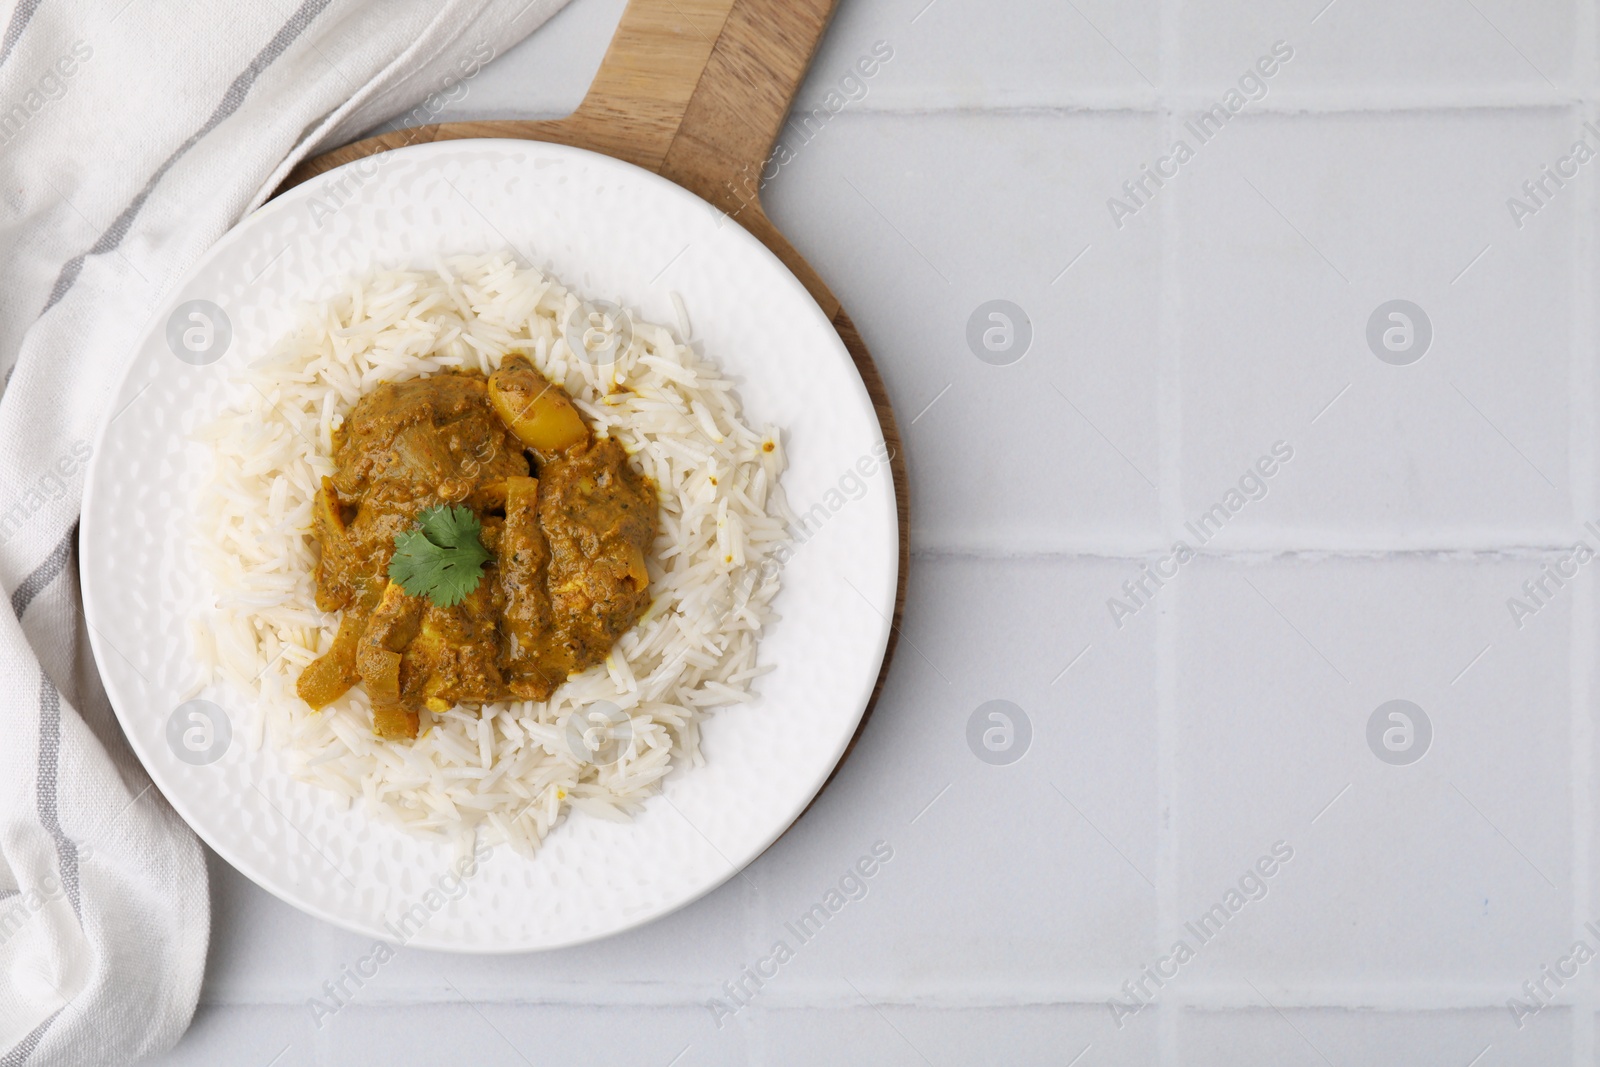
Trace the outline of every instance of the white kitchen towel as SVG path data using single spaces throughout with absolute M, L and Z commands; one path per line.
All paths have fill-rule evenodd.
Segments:
M 463 97 L 482 65 L 550 17 L 566 0 L 256 0 L 178 5 L 165 0 L 18 0 L 0 20 L 0 440 L 0 580 L 11 602 L 0 618 L 0 1066 L 127 1063 L 172 1045 L 187 1027 L 198 996 L 209 932 L 207 875 L 198 842 L 156 793 L 119 733 L 90 660 L 76 583 L 75 534 L 85 465 L 122 367 L 153 308 L 203 251 L 268 195 L 298 159 L 420 105 L 423 116 Z

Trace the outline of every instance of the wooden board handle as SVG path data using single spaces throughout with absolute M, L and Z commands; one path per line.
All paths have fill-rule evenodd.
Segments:
M 621 158 L 661 174 L 670 169 L 714 203 L 721 179 L 764 163 L 838 0 L 630 0 L 589 91 L 573 115 L 553 121 L 508 120 L 459 122 L 397 130 L 347 145 L 300 164 L 284 184 L 285 189 L 351 160 L 404 145 L 464 137 L 520 137 L 574 144 Z
M 686 110 L 660 172 L 726 210 L 735 212 L 758 191 L 760 178 L 837 0 L 736 0 Z
M 630 0 L 586 98 L 569 121 L 612 127 L 619 155 L 661 173 L 670 157 L 684 175 L 716 172 L 719 177 L 764 163 L 838 0 Z
M 631 0 L 588 94 L 573 116 L 530 135 L 588 145 L 660 173 L 712 203 L 763 241 L 805 285 L 830 318 L 839 311 L 839 301 L 764 214 L 759 198 L 761 186 L 771 177 L 771 152 L 838 0 Z
M 573 115 L 554 121 L 505 120 L 456 122 L 392 131 L 342 147 L 299 164 L 278 192 L 353 160 L 411 144 L 466 137 L 526 138 L 575 145 L 608 154 L 664 175 L 720 208 L 769 246 L 809 290 L 830 318 L 839 312 L 840 302 L 766 217 L 758 198 L 771 150 L 838 0 L 630 0 L 589 92 Z

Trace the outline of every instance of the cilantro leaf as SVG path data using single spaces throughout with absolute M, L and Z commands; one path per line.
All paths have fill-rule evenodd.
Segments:
M 417 527 L 395 534 L 396 551 L 389 564 L 388 575 L 410 595 L 429 597 L 436 606 L 447 608 L 459 604 L 481 581 L 483 564 L 492 558 L 481 542 L 481 522 L 467 507 L 441 505 L 424 510 L 418 517 Z

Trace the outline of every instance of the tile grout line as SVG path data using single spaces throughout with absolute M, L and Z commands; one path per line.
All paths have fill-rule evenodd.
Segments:
M 1570 632 L 1569 697 L 1572 707 L 1571 770 L 1572 835 L 1571 875 L 1574 936 L 1583 934 L 1584 922 L 1590 919 L 1592 835 L 1594 831 L 1594 742 L 1590 711 L 1593 669 L 1590 652 L 1594 648 L 1596 599 L 1590 582 L 1576 588 Z M 1596 281 L 1592 258 L 1596 245 L 1596 198 L 1592 183 L 1583 183 L 1578 192 L 1573 305 L 1572 390 L 1578 402 L 1572 406 L 1568 474 L 1569 494 L 1578 516 L 1595 514 L 1595 466 L 1597 454 L 1596 418 L 1592 408 L 1596 394 L 1593 352 L 1597 334 L 1591 304 Z M 1571 1019 L 1573 1062 L 1578 1067 L 1595 1062 L 1595 1014 L 1600 997 L 1593 983 L 1582 983 L 1576 998 L 1578 1008 Z M 1573 66 L 1582 85 L 1594 86 L 1596 75 L 1596 7 L 1598 0 L 1577 4 Z M 1575 106 L 1580 122 L 1587 118 L 1592 93 L 1581 93 Z
M 1288 1011 L 1369 1011 L 1389 1013 L 1468 1012 L 1495 1014 L 1506 1011 L 1506 977 L 1474 983 L 1471 988 L 1417 993 L 1374 984 L 1352 979 L 1332 988 L 1281 983 L 1273 1002 Z M 1094 1015 L 1106 1010 L 1106 999 L 1127 995 L 1108 978 L 1100 978 L 1097 984 L 1051 989 L 1023 983 L 998 992 L 991 983 L 981 991 L 913 988 L 893 981 L 862 986 L 863 992 L 879 1007 L 957 1011 L 1051 1007 L 1082 1009 Z M 706 1010 L 701 988 L 685 988 L 669 998 L 608 1000 L 568 993 L 565 997 L 474 995 L 473 1003 L 509 1009 L 592 1009 L 596 1011 L 682 1011 L 698 1016 Z M 1241 979 L 1185 983 L 1184 1006 L 1211 1011 L 1261 1010 L 1264 1006 L 1257 992 Z M 865 1010 L 859 997 L 814 983 L 804 991 L 773 994 L 764 1011 Z M 262 1009 L 302 1015 L 307 999 L 302 993 L 226 998 L 201 997 L 199 1008 L 206 1010 Z M 365 997 L 349 1007 L 353 1011 L 380 1011 L 416 1007 L 462 1006 L 458 997 L 413 990 L 385 997 Z M 1171 1003 L 1164 988 L 1157 1006 Z M 1583 1006 L 1574 993 L 1574 1005 Z
M 1368 116 L 1534 111 L 1562 113 L 1570 108 L 1577 97 L 1510 91 L 1503 96 L 1485 95 L 1463 103 L 1461 93 L 1432 90 L 1407 98 L 1404 86 L 1393 91 L 1375 90 L 1353 94 L 1339 88 L 1305 88 L 1290 97 L 1270 97 L 1252 104 L 1248 114 L 1257 120 L 1301 117 Z M 856 122 L 884 119 L 957 119 L 964 118 L 1033 119 L 1092 118 L 1109 114 L 1159 116 L 1182 110 L 1195 112 L 1212 104 L 1230 86 L 1223 82 L 1212 88 L 1138 93 L 1120 97 L 1108 94 L 987 106 L 960 104 L 861 104 L 839 112 L 834 118 Z
M 1174 587 L 1156 614 L 1157 860 L 1157 952 L 1178 936 L 1179 848 L 1175 803 L 1179 798 L 1177 776 L 1178 733 L 1177 622 L 1184 590 Z M 1157 219 L 1160 229 L 1160 286 L 1158 330 L 1159 376 L 1157 432 L 1159 461 L 1157 469 L 1158 521 L 1165 533 L 1182 523 L 1181 447 L 1182 404 L 1179 311 L 1181 300 L 1178 269 L 1179 199 L 1185 191 L 1177 185 L 1159 203 Z M 1184 0 L 1160 0 L 1157 104 L 1161 119 L 1161 132 L 1169 145 L 1176 139 L 1177 113 L 1169 102 L 1167 87 L 1174 82 L 1181 59 L 1179 33 Z M 1182 1063 L 1180 1025 L 1185 1003 L 1179 986 L 1174 986 L 1165 1006 L 1157 1009 L 1157 1062 L 1164 1067 L 1178 1067 Z
M 1405 561 L 1454 563 L 1511 562 L 1550 562 L 1570 551 L 1574 537 L 1582 536 L 1581 514 L 1573 517 L 1573 525 L 1564 541 L 1538 545 L 1508 541 L 1498 545 L 1463 545 L 1420 548 L 1337 547 L 1304 543 L 1295 546 L 1214 548 L 1203 546 L 1193 550 L 1194 558 L 1213 563 L 1262 562 L 1293 563 L 1333 561 Z M 1156 561 L 1171 553 L 1169 534 L 1165 544 L 1151 543 L 1148 548 L 1082 545 L 1074 548 L 916 547 L 910 553 L 914 560 L 932 562 L 1025 563 L 1076 562 L 1125 564 Z
M 329 923 L 318 922 L 314 928 L 310 946 L 313 963 L 313 982 L 318 974 L 329 971 L 329 965 L 336 955 L 335 938 L 339 935 Z M 312 1035 L 312 1059 L 316 1067 L 334 1067 L 334 1060 L 330 1029 L 318 1025 Z M 318 988 L 317 994 L 323 992 Z
M 1594 735 L 1588 710 L 1591 704 L 1592 652 L 1596 630 L 1594 620 L 1596 600 L 1592 586 L 1585 584 L 1574 591 L 1569 672 L 1573 713 L 1570 763 L 1573 843 L 1571 862 L 1572 927 L 1575 939 L 1590 940 L 1583 924 L 1594 916 L 1590 909 L 1592 834 L 1594 830 Z M 1575 1001 L 1580 1010 L 1573 1014 L 1574 1064 L 1594 1064 L 1595 1014 L 1600 998 L 1593 983 L 1580 984 Z
M 735 1025 L 727 1036 L 734 1037 L 743 1043 L 744 1060 L 753 1067 L 766 1067 L 768 1056 L 765 1028 L 757 1024 L 761 1008 L 744 1014 L 744 1019 L 735 1019 Z M 746 878 L 741 883 L 741 894 L 744 899 L 745 927 L 741 940 L 746 960 L 759 958 L 760 953 L 755 947 L 760 943 L 763 912 L 758 892 L 752 879 Z

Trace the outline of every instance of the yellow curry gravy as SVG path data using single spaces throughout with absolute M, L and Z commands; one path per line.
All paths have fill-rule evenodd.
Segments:
M 334 437 L 334 475 L 324 478 L 314 509 L 313 531 L 322 551 L 315 575 L 317 606 L 344 614 L 330 649 L 303 670 L 296 691 L 312 708 L 321 709 L 361 682 L 373 704 L 375 731 L 384 738 L 416 738 L 422 710 L 442 712 L 455 705 L 522 699 L 545 700 L 568 676 L 602 661 L 616 640 L 643 615 L 650 601 L 645 554 L 658 532 L 658 499 L 651 480 L 634 472 L 616 440 L 594 437 L 565 392 L 544 379 L 524 357 L 513 355 L 491 376 L 469 371 L 381 385 L 360 399 Z M 465 505 L 480 518 L 482 543 L 491 556 L 475 589 L 453 608 L 410 594 L 386 576 L 397 534 L 412 528 L 422 511 L 440 505 Z

